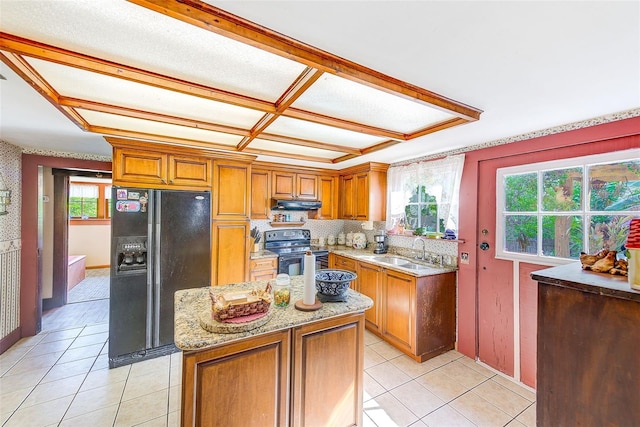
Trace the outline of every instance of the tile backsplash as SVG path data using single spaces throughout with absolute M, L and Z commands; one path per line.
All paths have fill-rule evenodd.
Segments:
M 373 248 L 374 236 L 384 231 L 387 223 L 383 221 L 373 221 L 373 230 L 362 230 L 362 221 L 342 220 L 317 220 L 309 219 L 307 212 L 290 211 L 291 219 L 298 221 L 302 219 L 305 225 L 299 226 L 292 225 L 292 228 L 310 229 L 312 242 L 320 237 L 326 237 L 331 234 L 337 236 L 341 231 L 345 233 L 352 232 L 364 232 L 369 243 L 368 247 Z M 428 257 L 442 255 L 444 264 L 450 266 L 457 266 L 458 243 L 444 240 L 423 238 L 425 245 L 425 252 Z M 389 235 L 389 253 L 395 253 L 399 255 L 412 257 L 422 250 L 421 244 L 416 246 L 416 250 L 412 249 L 416 237 L 410 236 Z M 271 226 L 269 220 L 251 220 L 251 227 L 257 227 L 260 232 L 275 229 L 283 229 L 282 225 L 276 228 Z M 260 246 L 263 247 L 264 242 L 260 241 Z

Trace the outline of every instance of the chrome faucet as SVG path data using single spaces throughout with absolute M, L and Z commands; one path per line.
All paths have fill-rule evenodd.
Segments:
M 425 260 L 426 246 L 424 239 L 418 237 L 416 238 L 415 238 L 412 244 L 412 250 L 416 249 L 415 248 L 415 243 L 418 241 L 422 242 L 422 255 L 420 256 L 416 255 L 416 259 Z

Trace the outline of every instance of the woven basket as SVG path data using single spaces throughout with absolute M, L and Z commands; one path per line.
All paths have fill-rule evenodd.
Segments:
M 210 298 L 211 296 L 213 317 L 220 322 L 235 318 L 268 312 L 271 305 L 272 299 L 269 285 L 264 291 L 256 290 L 241 292 L 232 292 L 221 294 L 215 294 L 213 288 L 209 290 Z

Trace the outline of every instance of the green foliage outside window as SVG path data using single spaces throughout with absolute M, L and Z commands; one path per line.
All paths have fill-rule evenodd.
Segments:
M 409 229 L 427 232 L 444 232 L 444 219 L 438 218 L 438 207 L 436 197 L 426 193 L 426 188 L 422 185 L 418 185 L 405 207 L 405 213 L 406 227 Z
M 604 248 L 618 251 L 626 240 L 630 219 L 640 215 L 640 160 L 634 160 L 602 164 L 507 175 L 503 177 L 503 197 L 504 251 L 576 259 L 582 251 L 595 252 Z M 584 191 L 584 173 L 587 173 L 588 192 Z
M 97 198 L 91 199 L 84 198 L 80 197 L 70 197 L 69 202 L 69 213 L 70 217 L 75 218 L 97 218 L 98 210 L 98 202 Z

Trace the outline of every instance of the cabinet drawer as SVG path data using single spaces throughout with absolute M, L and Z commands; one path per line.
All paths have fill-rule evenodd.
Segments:
M 277 268 L 277 258 L 265 258 L 259 259 L 251 260 L 250 265 L 250 269 L 252 272 L 262 270 L 271 270 Z
M 355 260 L 348 258 L 340 256 L 336 256 L 336 268 L 356 272 L 356 267 L 357 263 Z

